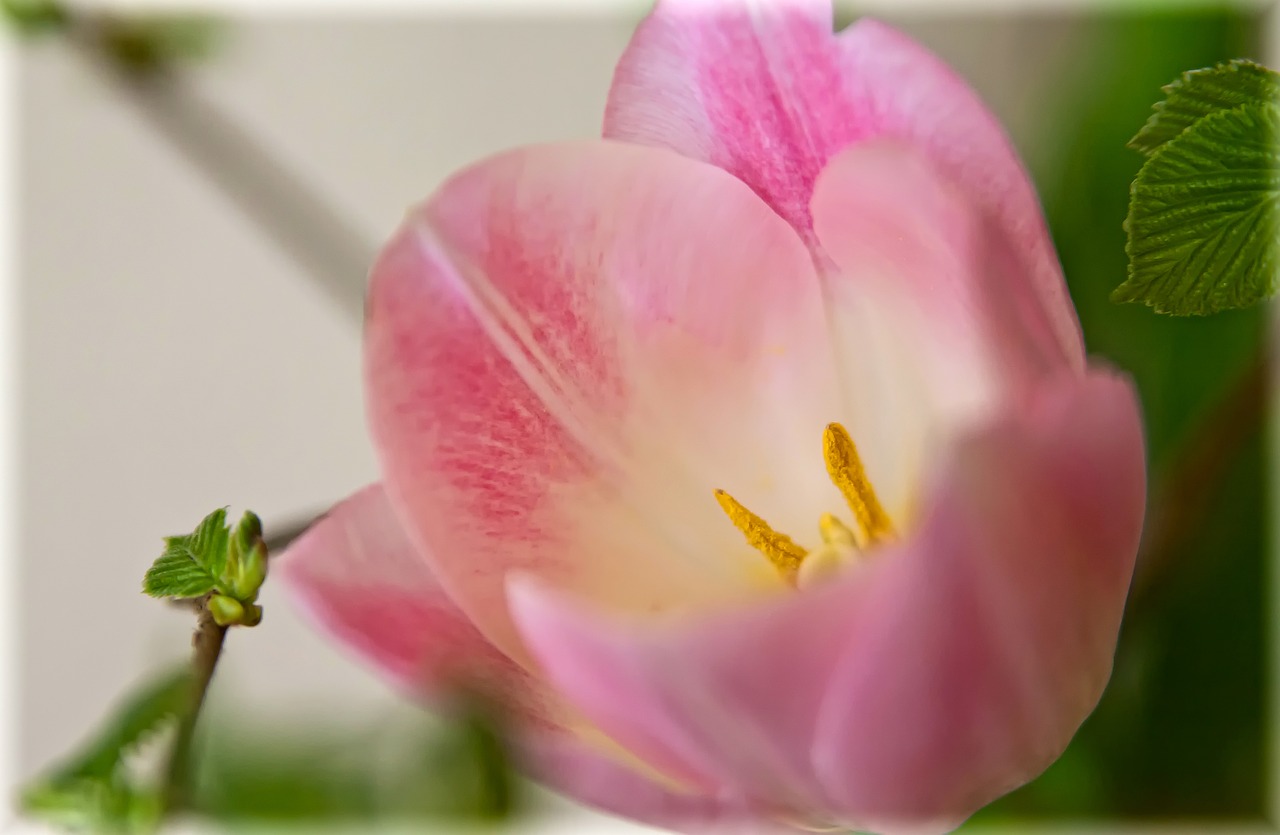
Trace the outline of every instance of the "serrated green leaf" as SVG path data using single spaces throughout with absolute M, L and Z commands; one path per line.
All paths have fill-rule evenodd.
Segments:
M 193 598 L 202 596 L 216 589 L 216 579 L 207 569 L 191 560 L 186 554 L 165 554 L 155 561 L 144 577 L 144 592 L 153 597 Z
M 180 536 L 166 537 L 166 550 L 153 564 L 144 575 L 143 592 L 151 596 L 184 598 L 199 597 L 217 589 L 225 569 L 230 538 L 230 532 L 226 524 L 226 508 L 220 508 L 207 516 L 192 534 Z
M 1206 116 L 1158 149 L 1147 161 L 1132 185 L 1129 214 L 1125 224 L 1128 235 L 1129 277 L 1113 294 L 1114 301 L 1146 303 L 1158 312 L 1179 315 L 1201 315 L 1252 305 L 1275 293 L 1280 226 L 1280 158 L 1274 143 L 1280 132 L 1280 107 L 1272 103 L 1252 102 Z
M 1164 87 L 1166 99 L 1154 105 L 1153 112 L 1137 135 L 1129 142 L 1129 146 L 1149 155 L 1205 116 L 1249 103 L 1263 104 L 1280 100 L 1280 74 L 1250 61 L 1238 59 L 1217 66 L 1184 73 L 1181 78 Z
M 226 523 L 226 507 L 215 510 L 206 517 L 190 537 L 170 538 L 187 540 L 186 544 L 196 558 L 202 560 L 214 576 L 220 576 L 225 568 L 230 539 L 230 531 Z

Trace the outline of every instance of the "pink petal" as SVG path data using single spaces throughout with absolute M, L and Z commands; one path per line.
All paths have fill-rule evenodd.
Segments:
M 313 620 L 413 695 L 430 700 L 449 695 L 453 687 L 481 693 L 507 708 L 517 719 L 540 726 L 550 721 L 556 699 L 514 662 L 486 640 L 440 588 L 421 554 L 408 539 L 380 485 L 371 485 L 339 504 L 273 561 L 272 572 L 277 573 Z
M 547 734 L 524 740 L 520 746 L 519 765 L 532 777 L 552 789 L 596 809 L 646 824 L 688 832 L 741 832 L 757 818 L 740 798 L 682 791 L 654 780 L 577 740 L 564 734 Z
M 837 300 L 863 304 L 874 311 L 880 304 L 917 315 L 915 338 L 929 350 L 939 370 L 930 388 L 955 387 L 956 363 L 981 363 L 988 367 L 975 370 L 981 376 L 1029 381 L 1062 368 L 1063 361 L 1044 311 L 1016 256 L 1017 244 L 927 158 L 900 142 L 880 140 L 845 150 L 833 158 L 815 186 L 812 205 L 816 234 L 839 271 L 830 277 Z
M 502 154 L 460 173 L 410 216 L 373 267 L 366 319 L 366 382 L 370 418 L 388 489 L 443 585 L 490 639 L 517 658 L 522 651 L 505 611 L 504 575 L 515 569 L 613 606 L 648 612 L 740 598 L 780 582 L 720 513 L 711 491 L 722 487 L 779 521 L 814 526 L 809 514 L 819 490 L 830 490 L 815 463 L 823 427 L 838 407 L 820 288 L 807 252 L 788 226 L 736 180 L 719 170 L 658 149 L 598 142 L 542 146 Z
M 826 272 L 830 315 L 851 402 L 863 404 L 851 414 L 849 429 L 867 450 L 868 470 L 893 507 L 909 506 L 923 470 L 951 434 L 990 418 L 1044 376 L 1067 369 L 1034 288 L 1028 283 L 1005 231 L 916 151 L 891 140 L 876 140 L 836 154 L 818 180 L 813 199 L 814 229 L 833 266 Z
M 810 760 L 809 750 L 827 681 L 841 655 L 860 590 L 833 595 L 834 586 L 764 604 L 758 609 L 730 612 L 694 621 L 620 620 L 615 614 L 587 605 L 523 579 L 511 585 L 512 606 L 523 635 L 548 679 L 608 735 L 647 762 L 683 762 L 686 775 L 698 775 L 701 787 L 730 786 L 781 816 L 827 806 Z
M 529 582 L 512 587 L 512 604 L 525 638 L 551 681 L 612 737 L 643 756 L 650 750 L 674 752 L 714 783 L 736 788 L 757 804 L 812 821 L 898 827 L 888 831 L 943 832 L 981 805 L 1033 776 L 1057 755 L 1094 705 L 1107 678 L 1141 525 L 1145 487 L 1140 424 L 1131 386 L 1104 372 L 1083 379 L 1067 376 L 1037 392 L 1033 409 L 1011 416 L 961 445 L 939 471 L 923 529 L 828 585 L 740 611 L 656 624 L 595 613 Z
M 1059 354 L 1079 368 L 1083 362 L 1080 332 L 1033 186 L 1001 126 L 974 91 L 933 54 L 893 28 L 866 18 L 833 36 L 830 0 L 793 0 L 767 4 L 694 0 L 660 0 L 652 14 L 639 26 L 617 69 L 606 112 L 604 136 L 672 150 L 723 167 L 744 181 L 814 245 L 809 199 L 819 174 L 833 156 L 851 144 L 879 137 L 899 138 L 919 148 L 1005 228 L 1023 273 L 1044 307 Z
M 910 141 L 930 156 L 938 168 L 999 224 L 1023 278 L 1038 295 L 1045 322 L 1056 337 L 1063 360 L 1079 368 L 1084 366 L 1083 344 L 1078 321 L 1064 281 L 1061 268 L 1044 219 L 1036 190 L 1002 126 L 971 87 L 938 57 L 902 33 L 878 21 L 863 18 L 838 35 L 840 65 L 845 78 L 850 81 L 851 96 L 873 110 L 878 135 Z
M 863 450 L 869 474 L 894 517 L 907 522 L 919 507 L 921 474 L 954 435 L 991 418 L 1046 375 L 1074 369 L 1063 358 L 1038 296 L 1023 272 L 1006 231 L 917 150 L 898 141 L 880 139 L 859 144 L 835 155 L 817 181 L 812 202 L 815 232 L 827 256 L 826 280 L 829 317 L 850 408 L 846 424 Z
M 672 149 L 684 155 L 720 166 L 742 180 L 803 234 L 809 232 L 808 203 L 814 181 L 831 153 L 872 132 L 871 112 L 847 95 L 836 55 L 830 0 L 781 0 L 772 3 L 710 2 L 703 0 L 661 0 L 636 31 L 617 68 L 606 109 L 604 135 L 609 138 Z
M 1140 534 L 1145 502 L 1145 477 L 1141 420 L 1131 384 L 1097 370 L 1081 381 L 1065 380 L 1040 392 L 1027 413 L 1006 419 L 955 450 L 923 528 L 901 553 L 889 555 L 828 693 L 815 737 L 814 760 L 833 801 L 852 815 L 878 822 L 920 817 L 956 821 L 1035 776 L 1059 756 L 1085 717 L 1093 710 L 1108 679 Z

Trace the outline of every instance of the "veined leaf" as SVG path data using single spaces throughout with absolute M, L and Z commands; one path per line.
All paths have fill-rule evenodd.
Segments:
M 1129 142 L 1129 146 L 1149 155 L 1202 118 L 1216 112 L 1232 109 L 1246 103 L 1280 102 L 1280 74 L 1250 61 L 1238 59 L 1217 66 L 1188 72 L 1163 88 L 1167 98 L 1153 106 L 1154 111 L 1138 134 Z
M 1277 248 L 1280 244 L 1280 157 L 1274 144 L 1280 133 L 1280 106 L 1270 102 L 1251 101 L 1204 117 L 1155 150 L 1131 186 L 1130 209 L 1126 222 L 1129 277 L 1113 294 L 1114 301 L 1141 301 L 1158 311 L 1178 315 L 1201 315 L 1250 305 L 1269 297 L 1276 290 Z
M 221 508 L 208 515 L 191 535 L 166 537 L 166 550 L 148 570 L 144 578 L 143 591 L 150 596 L 186 598 L 199 597 L 217 589 L 226 566 L 230 535 L 225 521 L 227 509 Z

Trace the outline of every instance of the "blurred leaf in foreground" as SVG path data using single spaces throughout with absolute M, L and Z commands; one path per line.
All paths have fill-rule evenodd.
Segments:
M 414 715 L 376 731 L 338 726 L 328 721 L 307 726 L 251 728 L 241 720 L 219 723 L 208 737 L 194 785 L 194 806 L 201 815 L 222 823 L 247 823 L 312 821 L 409 822 L 415 821 L 490 822 L 510 819 L 524 809 L 518 781 L 502 741 L 501 726 L 488 712 L 467 706 L 436 722 Z
M 57 30 L 65 26 L 69 18 L 64 8 L 58 3 L 51 0 L 0 0 L 0 9 L 6 21 L 24 35 L 39 34 Z
M 99 734 L 81 752 L 48 776 L 25 788 L 20 803 L 23 812 L 54 824 L 98 832 L 136 833 L 152 831 L 160 820 L 161 806 L 160 786 L 147 784 L 134 773 L 134 758 L 167 729 L 175 727 L 179 716 L 190 705 L 191 675 L 184 665 L 181 669 L 154 679 L 139 689 L 108 718 Z

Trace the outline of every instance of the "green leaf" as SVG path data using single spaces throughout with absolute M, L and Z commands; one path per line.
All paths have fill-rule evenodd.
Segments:
M 1162 313 L 1197 316 L 1247 306 L 1268 298 L 1276 289 L 1277 248 L 1280 244 L 1280 158 L 1274 143 L 1280 132 L 1280 107 L 1270 102 L 1251 102 L 1206 116 L 1160 147 L 1148 160 L 1131 186 L 1129 215 L 1124 225 L 1128 234 L 1129 276 L 1111 297 L 1118 302 L 1142 302 Z
M 143 583 L 143 592 L 153 597 L 189 598 L 202 596 L 218 588 L 226 566 L 230 535 L 225 521 L 227 508 L 221 508 L 208 515 L 191 535 L 166 537 L 166 550 L 147 571 Z
M 1265 103 L 1280 100 L 1280 74 L 1250 61 L 1238 59 L 1217 66 L 1184 73 L 1181 78 L 1163 87 L 1167 99 L 1152 106 L 1154 111 L 1138 134 L 1129 143 L 1130 147 L 1149 155 L 1184 131 L 1200 119 L 1213 113 L 1232 109 L 1247 103 Z
M 108 719 L 99 733 L 82 751 L 46 777 L 24 788 L 21 799 L 22 809 L 26 814 L 61 825 L 107 832 L 143 832 L 152 830 L 160 812 L 159 792 L 153 787 L 136 786 L 129 781 L 124 759 L 169 723 L 189 709 L 191 697 L 191 674 L 185 666 L 150 681 L 124 702 Z
M 94 740 L 90 742 L 80 754 L 57 771 L 52 780 L 56 782 L 77 778 L 103 778 L 114 772 L 125 754 L 168 720 L 184 712 L 191 697 L 191 672 L 185 664 L 173 671 L 150 681 L 140 688 L 117 708 Z
M 162 798 L 154 789 L 139 789 L 118 775 L 109 779 L 83 779 L 60 785 L 45 784 L 29 789 L 22 799 L 23 813 L 67 830 L 124 835 L 139 835 L 156 832 L 163 813 Z

